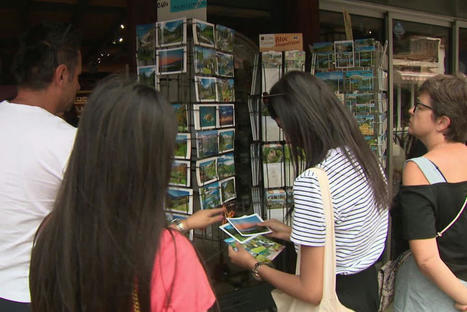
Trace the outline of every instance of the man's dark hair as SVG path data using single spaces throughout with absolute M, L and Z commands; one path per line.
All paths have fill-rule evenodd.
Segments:
M 12 68 L 12 72 L 19 86 L 39 90 L 47 87 L 51 83 L 55 69 L 61 64 L 65 64 L 73 75 L 78 60 L 78 56 L 81 44 L 81 37 L 79 32 L 71 24 L 55 23 L 47 23 L 43 22 L 29 30 L 21 36 L 18 51 L 15 57 Z

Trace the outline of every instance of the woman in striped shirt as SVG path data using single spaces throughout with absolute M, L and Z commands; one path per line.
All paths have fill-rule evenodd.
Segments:
M 375 156 L 370 150 L 361 133 L 352 115 L 330 90 L 325 83 L 308 73 L 300 72 L 289 72 L 271 88 L 271 94 L 263 97 L 272 117 L 283 130 L 291 150 L 297 172 L 301 173 L 296 179 L 294 185 L 294 214 L 291 228 L 276 220 L 269 220 L 263 223 L 273 230 L 271 236 L 293 242 L 301 251 L 301 275 L 288 274 L 264 265 L 256 265 L 257 261 L 239 245 L 236 252 L 229 246 L 229 255 L 233 263 L 251 269 L 255 268 L 257 274 L 277 288 L 297 298 L 313 304 L 319 304 L 322 298 L 323 288 L 323 270 L 325 235 L 325 222 L 320 188 L 316 175 L 308 168 L 319 167 L 325 170 L 329 178 L 334 216 L 336 247 L 336 292 L 341 303 L 355 311 L 378 311 L 378 296 L 377 275 L 374 264 L 383 252 L 387 233 L 389 197 L 385 177 Z

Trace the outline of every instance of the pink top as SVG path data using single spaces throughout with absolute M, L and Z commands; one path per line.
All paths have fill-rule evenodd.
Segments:
M 155 258 L 151 284 L 151 312 L 194 311 L 206 311 L 213 305 L 216 299 L 206 275 L 203 267 L 193 247 L 187 238 L 177 231 L 172 231 L 173 237 L 168 230 L 164 230 L 161 235 L 161 240 L 159 250 Z M 170 300 L 170 304 L 166 308 L 166 302 Z

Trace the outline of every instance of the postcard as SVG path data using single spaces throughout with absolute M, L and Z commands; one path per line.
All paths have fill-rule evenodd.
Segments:
M 351 71 L 347 71 L 345 74 L 345 78 L 346 90 L 349 92 L 358 91 L 360 92 L 365 91 L 369 91 L 374 90 L 374 78 L 373 71 L 369 70 L 355 70 Z
M 281 68 L 283 64 L 282 61 L 282 52 L 270 51 L 266 52 L 262 52 L 261 54 L 262 60 L 262 66 L 265 68 Z
M 186 44 L 186 36 L 187 38 L 186 29 L 186 18 L 178 19 L 164 21 L 156 23 L 156 39 L 157 37 L 156 43 L 157 47 L 165 47 L 175 45 Z
M 197 132 L 197 158 L 203 158 L 216 155 L 218 154 L 218 130 L 209 130 L 207 131 L 201 131 Z
M 365 136 L 366 135 L 374 135 L 375 133 L 375 116 L 373 115 L 356 115 L 355 117 L 357 121 L 357 123 L 361 133 Z
M 155 88 L 156 67 L 154 66 L 140 66 L 137 68 L 138 72 L 138 81 L 141 83 L 153 88 Z
M 182 214 L 178 214 L 170 212 L 166 212 L 166 217 L 167 221 L 169 224 L 175 221 L 176 220 L 184 220 L 188 218 L 189 216 L 190 215 Z M 195 231 L 191 230 L 188 232 L 188 236 L 191 241 L 193 240 L 193 236 L 194 232 Z
M 194 105 L 193 104 L 195 129 L 198 130 L 211 129 L 216 128 L 217 124 L 217 105 L 198 105 Z
M 219 187 L 219 182 L 214 182 L 204 186 L 199 189 L 200 194 L 199 199 L 200 197 L 200 205 L 201 209 L 205 209 L 216 208 L 221 206 L 221 203 Z
M 215 75 L 217 70 L 218 70 L 216 53 L 215 49 L 198 46 L 194 46 L 194 59 L 195 73 L 198 74 Z
M 196 172 L 197 176 L 198 186 L 202 186 L 204 185 L 218 180 L 217 167 L 217 157 L 213 157 L 211 158 L 204 159 L 196 162 Z
M 219 139 L 218 144 L 218 149 L 219 153 L 227 152 L 229 151 L 233 151 L 234 149 L 235 133 L 235 129 L 227 129 L 225 130 L 218 130 L 218 135 Z
M 283 65 L 282 60 L 282 52 L 269 51 L 271 52 L 261 52 L 262 64 L 262 92 L 269 92 L 272 86 L 281 78 Z
M 220 52 L 216 52 L 217 60 L 217 75 L 227 77 L 234 77 L 234 59 L 232 54 L 229 54 Z
M 196 101 L 201 102 L 216 102 L 218 98 L 217 91 L 216 80 L 218 80 L 214 77 L 209 77 L 195 76 L 195 85 Z
M 284 157 L 283 148 L 282 144 L 265 144 L 262 146 L 263 168 L 263 183 L 265 188 L 269 188 L 284 187 L 285 183 L 284 170 Z
M 166 210 L 180 213 L 193 214 L 193 190 L 189 189 L 173 187 L 168 187 L 168 193 Z
M 342 41 L 335 41 L 334 44 L 336 64 L 336 68 L 346 68 L 353 67 L 354 65 L 354 44 L 353 40 L 346 40 Z
M 176 160 L 174 160 L 172 164 L 171 177 L 169 183 L 169 184 L 174 185 L 181 186 L 190 187 L 190 161 Z
M 318 78 L 322 79 L 329 87 L 333 92 L 342 92 L 344 88 L 344 84 L 343 73 L 342 71 L 333 71 L 329 72 L 318 72 L 314 75 Z
M 332 42 L 317 42 L 312 44 L 312 52 L 315 53 L 333 53 L 334 51 L 334 43 Z
M 229 223 L 227 223 L 220 226 L 218 227 L 232 238 L 240 243 L 244 243 L 256 237 L 254 236 L 248 236 L 250 237 L 243 236 Z
M 187 104 L 172 104 L 172 106 L 175 112 L 177 121 L 178 131 L 179 132 L 188 132 L 188 113 Z
M 215 37 L 214 28 L 214 24 L 208 23 L 200 20 L 194 19 L 193 20 L 193 32 L 194 44 L 199 45 L 211 47 L 215 47 L 215 42 L 214 35 Z
M 234 155 L 233 153 L 229 153 L 218 157 L 217 163 L 218 169 L 217 167 L 217 172 L 220 179 L 221 179 L 235 175 L 235 168 Z
M 265 190 L 265 196 L 266 208 L 269 209 L 285 209 L 286 207 L 286 194 L 285 190 L 281 189 L 276 189 L 272 190 Z
M 257 223 L 264 222 L 262 218 L 258 214 L 254 214 L 241 216 L 242 217 L 231 218 L 227 218 L 228 222 L 243 236 L 255 236 L 263 234 L 267 234 L 272 232 L 268 227 L 262 226 L 257 225 Z
M 334 53 L 317 53 L 313 55 L 315 59 L 314 64 L 314 68 L 317 70 L 332 70 L 334 67 Z
M 274 241 L 266 237 L 260 235 L 249 240 L 241 242 L 243 246 L 257 261 L 262 262 L 270 262 L 280 254 L 285 248 L 285 246 Z M 224 240 L 227 244 L 233 246 L 231 247 L 236 248 L 235 243 L 235 239 L 238 237 L 232 238 L 232 237 Z
M 219 105 L 218 106 L 218 119 L 217 117 L 218 122 L 218 126 L 219 128 L 235 126 L 235 112 L 234 105 L 232 104 L 221 104 Z
M 155 24 L 142 24 L 140 25 L 136 25 L 136 51 L 137 65 L 140 66 L 155 65 Z
M 221 102 L 235 102 L 234 81 L 234 79 L 226 79 L 218 78 L 217 80 L 218 94 L 220 103 Z
M 306 56 L 305 51 L 301 51 L 295 50 L 293 51 L 285 51 L 284 53 L 285 67 L 285 72 L 294 71 L 305 71 L 305 66 Z
M 216 25 L 216 48 L 220 50 L 229 52 L 233 52 L 234 38 L 235 31 L 233 29 L 220 25 Z
M 191 134 L 189 133 L 178 133 L 176 137 L 175 153 L 174 156 L 177 159 L 190 159 L 191 155 Z
M 284 138 L 282 129 L 278 126 L 275 120 L 269 116 L 262 115 L 262 122 L 263 120 L 261 131 L 262 129 L 262 140 L 265 142 L 273 142 L 282 141 Z
M 235 177 L 231 177 L 221 181 L 219 181 L 220 185 L 221 197 L 221 202 L 224 203 L 236 198 L 236 196 Z
M 161 75 L 168 74 L 173 74 L 186 72 L 186 47 L 178 47 L 180 48 L 163 49 L 157 50 L 156 53 L 157 73 Z

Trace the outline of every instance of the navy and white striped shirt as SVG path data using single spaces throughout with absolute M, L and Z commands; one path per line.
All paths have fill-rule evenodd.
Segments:
M 371 266 L 380 256 L 384 249 L 388 226 L 388 209 L 378 209 L 373 197 L 373 191 L 363 173 L 362 169 L 356 170 L 340 149 L 329 150 L 327 157 L 318 166 L 325 170 L 329 179 L 334 215 L 336 250 L 336 274 L 355 274 Z M 323 204 L 318 179 L 312 171 L 307 169 L 296 178 L 293 189 L 295 203 L 291 239 L 296 245 L 313 246 L 325 246 L 325 222 L 323 210 Z

